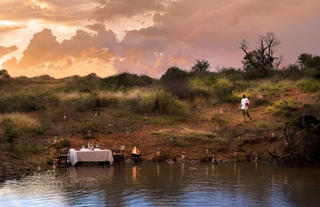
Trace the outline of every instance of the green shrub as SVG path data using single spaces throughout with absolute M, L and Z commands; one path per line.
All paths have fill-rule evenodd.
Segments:
M 315 92 L 319 90 L 320 89 L 320 85 L 319 81 L 314 80 L 310 79 L 304 79 L 300 81 L 297 84 L 298 89 L 303 92 Z

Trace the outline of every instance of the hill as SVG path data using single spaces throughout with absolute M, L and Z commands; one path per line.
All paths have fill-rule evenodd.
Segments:
M 122 145 L 126 145 L 126 154 L 129 155 L 133 146 L 137 146 L 142 153 L 143 159 L 151 161 L 161 160 L 180 161 L 182 154 L 190 161 L 207 161 L 213 158 L 219 161 L 254 160 L 294 160 L 305 163 L 319 162 L 320 152 L 309 146 L 318 143 L 318 138 L 305 140 L 307 131 L 303 128 L 297 128 L 300 117 L 310 116 L 320 120 L 320 85 L 317 79 L 307 76 L 289 77 L 279 73 L 263 78 L 250 80 L 244 78 L 243 72 L 232 69 L 214 73 L 210 72 L 198 73 L 187 72 L 177 68 L 171 68 L 159 80 L 144 76 L 126 73 L 107 78 L 99 78 L 94 73 L 82 78 L 77 76 L 61 79 L 54 79 L 48 76 L 42 76 L 34 78 L 12 78 L 6 76 L 0 80 L 0 134 L 1 152 L 0 174 L 2 178 L 15 177 L 30 173 L 36 169 L 42 169 L 54 164 L 55 150 L 60 147 L 81 147 L 91 141 L 108 148 L 116 148 Z M 239 106 L 242 94 L 246 94 L 251 103 L 249 111 L 254 121 L 244 121 Z M 315 150 L 310 154 L 306 154 L 310 149 Z M 317 132 L 312 131 L 313 135 L 318 136 Z M 285 136 L 292 135 L 292 139 Z M 285 134 L 284 129 L 289 130 Z M 298 132 L 293 134 L 294 129 Z

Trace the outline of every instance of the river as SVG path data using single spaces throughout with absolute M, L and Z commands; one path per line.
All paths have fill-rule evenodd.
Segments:
M 187 163 L 170 165 L 166 163 L 143 163 L 138 165 L 123 165 L 107 167 L 99 166 L 81 166 L 77 168 L 71 167 L 64 169 L 54 169 L 42 172 L 16 180 L 10 180 L 0 184 L 0 207 L 7 207 L 21 206 L 26 207 L 41 207 L 119 206 L 220 206 L 231 206 L 235 207 L 258 206 L 320 206 L 320 167 L 288 167 L 268 164 L 254 163 L 221 163 L 216 165 L 206 164 L 193 164 Z

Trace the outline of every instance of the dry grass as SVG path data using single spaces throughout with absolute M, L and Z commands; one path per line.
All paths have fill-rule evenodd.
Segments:
M 0 115 L 0 121 L 1 123 L 4 119 L 8 119 L 12 120 L 15 125 L 20 129 L 24 131 L 26 130 L 35 129 L 39 128 L 40 124 L 40 122 L 36 119 L 24 113 L 6 113 L 8 114 L 4 114 Z

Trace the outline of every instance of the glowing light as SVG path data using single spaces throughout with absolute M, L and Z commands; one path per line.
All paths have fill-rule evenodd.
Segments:
M 135 145 L 132 151 L 132 154 L 140 154 L 139 148 L 138 150 L 136 147 Z

